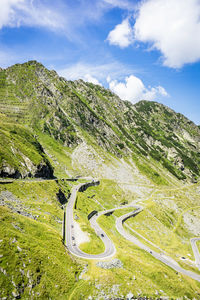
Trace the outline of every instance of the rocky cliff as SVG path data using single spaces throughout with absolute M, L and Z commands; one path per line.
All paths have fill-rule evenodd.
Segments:
M 196 181 L 200 174 L 200 128 L 182 115 L 156 102 L 141 101 L 134 105 L 127 101 L 123 101 L 110 91 L 100 86 L 85 82 L 81 80 L 72 82 L 58 76 L 57 72 L 47 70 L 44 66 L 34 60 L 23 64 L 18 64 L 4 70 L 0 70 L 0 108 L 4 126 L 8 124 L 19 124 L 23 130 L 30 130 L 35 136 L 33 140 L 42 134 L 43 138 L 40 142 L 47 154 L 50 154 L 50 161 L 53 156 L 47 151 L 45 141 L 49 136 L 57 146 L 68 152 L 68 157 L 71 161 L 71 155 L 78 146 L 86 144 L 93 148 L 97 152 L 101 153 L 101 149 L 119 159 L 127 159 L 128 163 L 135 164 L 140 171 L 155 182 L 159 182 L 163 175 L 164 170 L 179 179 Z M 26 159 L 19 153 L 21 163 L 24 167 L 23 176 L 28 176 L 30 163 L 34 164 L 32 175 L 41 174 L 42 167 L 33 162 L 32 154 Z M 1 176 L 6 176 L 7 172 L 3 171 L 6 165 L 13 169 L 13 162 L 6 158 L 6 153 L 2 151 Z M 2 128 L 2 134 L 10 141 L 9 146 L 10 150 L 14 133 L 9 137 Z M 17 145 L 13 151 L 23 153 Z M 8 173 L 18 172 L 17 167 Z M 24 139 L 31 141 L 28 133 Z M 50 165 L 44 160 L 41 165 Z M 35 145 L 36 149 L 41 152 L 41 148 Z

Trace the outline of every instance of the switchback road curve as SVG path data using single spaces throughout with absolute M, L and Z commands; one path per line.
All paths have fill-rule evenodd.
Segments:
M 192 248 L 195 258 L 195 262 L 199 270 L 200 270 L 200 256 L 198 248 L 196 244 L 196 242 L 200 240 L 200 238 L 192 238 L 191 241 L 190 239 Z
M 133 243 L 140 248 L 148 252 L 149 253 L 154 257 L 162 262 L 176 271 L 188 276 L 200 282 L 200 275 L 190 271 L 184 269 L 184 268 L 180 267 L 178 263 L 172 259 L 164 255 L 152 250 L 147 246 L 137 239 L 137 238 L 130 234 L 124 229 L 123 224 L 127 219 L 134 216 L 143 210 L 142 206 L 137 206 L 135 210 L 135 211 L 126 214 L 116 219 L 116 227 L 118 231 L 124 238 Z M 196 244 L 196 240 L 200 240 L 200 238 L 195 238 L 191 240 L 193 240 L 193 244 L 195 247 L 196 253 L 195 258 L 197 263 L 197 257 L 199 263 L 200 259 L 199 254 Z
M 124 228 L 123 224 L 128 218 L 133 217 L 142 211 L 143 207 L 139 205 L 131 205 L 122 206 L 108 210 L 103 211 L 93 216 L 90 220 L 91 227 L 95 230 L 96 234 L 100 237 L 105 247 L 105 252 L 98 254 L 89 254 L 82 251 L 78 248 L 77 243 L 75 238 L 73 212 L 77 196 L 77 192 L 85 190 L 88 186 L 94 186 L 99 184 L 98 180 L 94 179 L 88 183 L 81 183 L 72 188 L 71 196 L 66 207 L 66 217 L 65 222 L 66 226 L 65 237 L 66 246 L 71 253 L 76 256 L 85 259 L 104 259 L 112 257 L 116 252 L 115 246 L 104 231 L 100 227 L 97 222 L 97 218 L 102 215 L 107 213 L 112 212 L 118 209 L 123 209 L 127 207 L 135 207 L 134 211 L 126 214 L 116 219 L 116 227 L 118 231 L 124 238 L 133 243 L 140 248 L 146 251 L 154 257 L 163 263 L 170 267 L 176 271 L 188 276 L 195 280 L 200 281 L 200 275 L 193 272 L 187 270 L 179 266 L 177 262 L 171 258 L 161 253 L 154 251 L 139 240 L 135 237 L 127 232 Z M 200 271 L 200 255 L 196 243 L 200 238 L 192 238 L 191 243 L 195 258 L 195 262 Z M 143 239 L 147 241 L 151 244 L 153 244 L 145 238 Z M 134 232 L 131 228 L 127 225 L 128 228 Z
M 93 228 L 98 236 L 100 237 L 103 242 L 105 247 L 105 251 L 103 253 L 94 255 L 93 254 L 89 254 L 82 251 L 78 248 L 77 243 L 75 239 L 74 225 L 73 210 L 76 200 L 77 196 L 77 192 L 86 187 L 89 184 L 83 183 L 78 184 L 80 185 L 75 186 L 72 190 L 68 203 L 66 207 L 66 218 L 65 222 L 66 226 L 66 233 L 65 237 L 66 245 L 69 251 L 74 255 L 81 258 L 88 259 L 105 259 L 110 257 L 114 255 L 116 251 L 115 247 L 113 243 L 106 234 L 97 223 L 95 217 L 90 223 Z M 90 182 L 90 186 L 99 184 L 99 180 L 92 180 L 94 181 Z

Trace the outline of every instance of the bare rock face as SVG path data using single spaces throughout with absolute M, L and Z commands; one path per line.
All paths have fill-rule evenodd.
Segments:
M 37 166 L 37 170 L 36 171 L 34 175 L 33 173 L 33 177 L 40 178 L 45 178 L 49 179 L 54 178 L 53 173 L 53 169 L 49 162 L 44 163 L 44 162 L 42 163 Z
M 56 195 L 58 199 L 58 201 L 59 201 L 61 205 L 63 205 L 67 203 L 69 196 L 70 198 L 70 193 L 68 194 L 68 198 L 66 197 L 64 193 L 63 193 L 61 189 L 59 189 L 59 191 Z
M 26 165 L 25 165 L 19 169 L 15 167 L 12 167 L 6 162 L 5 161 L 0 169 L 0 177 L 5 178 L 12 178 L 16 179 L 28 177 L 44 178 L 49 179 L 54 178 L 53 171 L 53 169 L 51 165 L 48 161 L 49 160 L 45 160 L 40 163 L 40 164 L 35 166 L 32 162 L 30 168 L 30 164 L 28 168 L 27 167 Z
M 2 191 L 0 194 L 0 206 L 6 206 L 12 211 L 21 215 L 37 220 L 38 216 L 34 215 L 29 211 L 29 207 L 25 206 L 20 200 L 21 199 L 16 198 L 11 192 L 7 191 Z M 19 230 L 21 231 L 23 230 L 16 225 L 14 223 L 13 226 L 14 228 Z M 17 241 L 14 238 L 13 243 Z
M 17 179 L 22 177 L 19 171 L 15 169 L 16 168 L 10 166 L 10 165 L 5 162 L 4 161 L 4 165 L 3 163 L 1 170 L 0 168 L 0 177 L 8 177 Z
M 127 101 L 123 101 L 115 94 L 101 86 L 79 80 L 72 82 L 58 76 L 57 72 L 47 70 L 44 66 L 36 61 L 30 61 L 23 64 L 19 64 L 0 71 L 0 78 L 2 82 L 0 103 L 2 103 L 2 113 L 9 124 L 20 124 L 24 127 L 32 130 L 33 135 L 38 132 L 50 137 L 64 147 L 70 148 L 71 153 L 76 153 L 75 148 L 81 149 L 80 145 L 89 144 L 97 152 L 102 150 L 109 153 L 118 159 L 126 159 L 138 162 L 137 166 L 149 178 L 162 176 L 155 164 L 159 163 L 161 169 L 166 171 L 180 180 L 190 180 L 194 182 L 200 177 L 200 131 L 199 127 L 182 115 L 159 103 L 148 101 L 140 101 L 134 105 Z M 33 145 L 43 158 L 36 162 L 19 147 L 11 145 L 5 155 L 11 150 L 13 152 L 12 156 L 16 157 L 20 151 L 23 158 L 19 158 L 19 164 L 6 161 L 6 167 L 0 166 L 2 176 L 18 176 L 17 170 L 21 177 L 32 176 L 48 178 L 52 177 L 52 171 L 49 165 L 43 157 L 42 150 L 37 143 L 31 142 L 30 135 L 27 140 Z M 16 98 L 14 106 L 12 102 L 7 105 L 12 97 Z M 16 136 L 25 136 L 17 131 Z M 13 129 L 12 135 L 17 130 Z M 17 144 L 17 139 L 12 142 Z M 8 89 L 14 85 L 11 91 Z M 90 170 L 93 165 L 89 164 Z
M 123 268 L 123 263 L 118 259 L 113 259 L 112 261 L 108 262 L 103 262 L 99 261 L 96 265 L 101 268 L 106 269 L 121 268 Z

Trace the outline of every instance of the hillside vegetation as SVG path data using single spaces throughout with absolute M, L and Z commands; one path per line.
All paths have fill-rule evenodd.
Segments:
M 200 128 L 184 116 L 157 102 L 141 101 L 134 105 L 127 101 L 123 101 L 109 90 L 101 86 L 78 80 L 73 82 L 61 77 L 54 71 L 50 71 L 35 60 L 22 64 L 17 64 L 6 69 L 0 69 L 0 265 L 0 299 L 52 299 L 83 300 L 126 299 L 131 295 L 137 299 L 200 299 L 200 283 L 172 269 L 122 237 L 115 227 L 116 218 L 135 209 L 123 207 L 127 204 L 142 205 L 144 211 L 124 222 L 124 228 L 154 250 L 169 257 L 186 269 L 199 274 L 190 242 L 191 237 L 200 236 Z M 91 227 L 87 216 L 94 210 L 101 211 L 121 206 L 122 208 L 106 216 L 102 215 L 98 219 L 99 224 L 116 246 L 116 255 L 108 260 L 84 260 L 71 255 L 63 243 L 63 231 L 64 209 L 73 186 L 87 179 L 80 179 L 87 176 L 99 178 L 101 184 L 78 194 L 74 214 L 82 241 L 79 247 L 85 252 L 94 254 L 104 251 L 104 244 Z M 68 181 L 73 177 L 76 181 Z
M 161 104 L 154 102 L 142 101 L 134 105 L 127 101 L 122 101 L 114 94 L 100 86 L 85 82 L 81 80 L 72 82 L 58 76 L 56 72 L 47 70 L 44 66 L 33 60 L 27 63 L 15 65 L 5 70 L 0 70 L 0 105 L 3 123 L 17 123 L 30 128 L 45 150 L 49 146 L 50 156 L 62 145 L 67 151 L 63 155 L 69 157 L 69 164 L 73 157 L 70 153 L 79 146 L 90 145 L 93 149 L 93 156 L 104 158 L 100 155 L 102 150 L 113 155 L 117 158 L 125 158 L 128 162 L 136 165 L 139 170 L 155 183 L 166 183 L 163 177 L 162 170 L 164 169 L 177 178 L 183 180 L 189 179 L 195 182 L 200 173 L 199 167 L 200 159 L 200 131 L 198 127 L 182 115 L 175 112 Z M 35 157 L 31 153 L 27 157 L 35 164 Z M 29 175 L 30 170 L 22 172 L 21 177 Z M 5 158 L 4 165 L 10 164 L 9 158 Z M 19 171 L 19 167 L 14 165 L 15 171 Z M 27 130 L 27 140 L 31 138 Z M 65 168 L 71 168 L 67 164 Z M 15 145 L 14 149 L 19 148 Z

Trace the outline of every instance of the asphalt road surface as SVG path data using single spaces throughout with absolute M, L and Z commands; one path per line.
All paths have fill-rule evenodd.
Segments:
M 101 239 L 103 242 L 105 247 L 105 251 L 103 253 L 97 254 L 96 255 L 92 254 L 85 253 L 78 248 L 77 243 L 75 237 L 74 227 L 73 210 L 75 203 L 77 195 L 77 193 L 80 189 L 81 187 L 85 185 L 85 183 L 81 183 L 73 188 L 68 203 L 66 207 L 66 235 L 65 237 L 66 245 L 68 249 L 72 254 L 81 258 L 88 259 L 105 259 L 110 257 L 114 255 L 116 251 L 115 247 L 113 243 L 106 234 L 97 223 L 96 220 L 95 215 L 90 222 L 91 226 L 92 226 L 96 233 Z M 95 186 L 96 181 L 93 181 L 93 182 Z
M 159 253 L 153 250 L 144 244 L 139 240 L 135 237 L 127 232 L 124 228 L 123 224 L 128 218 L 133 217 L 139 213 L 143 210 L 142 206 L 132 204 L 118 207 L 112 209 L 99 212 L 93 216 L 90 220 L 91 227 L 95 230 L 96 234 L 100 237 L 103 242 L 105 247 L 105 252 L 98 254 L 91 254 L 85 253 L 78 248 L 74 230 L 73 208 L 74 208 L 77 196 L 77 192 L 85 185 L 85 183 L 81 183 L 74 187 L 73 188 L 68 203 L 66 207 L 66 218 L 65 222 L 66 226 L 65 237 L 66 245 L 69 251 L 74 255 L 81 258 L 86 259 L 105 259 L 113 256 L 116 252 L 115 246 L 104 231 L 100 227 L 97 222 L 97 218 L 103 214 L 107 214 L 114 211 L 118 209 L 122 209 L 128 207 L 135 207 L 134 211 L 126 214 L 116 219 L 116 227 L 118 231 L 124 238 L 133 243 L 140 248 L 146 251 L 151 255 L 166 265 L 170 267 L 176 271 L 188 276 L 195 280 L 200 281 L 200 275 L 195 273 L 191 271 L 186 270 L 180 266 L 177 262 L 163 253 Z M 200 270 L 200 255 L 196 243 L 200 238 L 192 238 L 191 243 L 195 258 L 196 265 Z M 93 179 L 90 184 L 95 186 L 98 181 Z M 154 244 L 144 238 L 140 235 L 146 241 L 153 245 Z M 135 231 L 130 228 L 130 230 Z
M 200 275 L 197 274 L 193 272 L 186 270 L 179 266 L 179 264 L 171 258 L 169 258 L 161 253 L 161 254 L 157 252 L 152 250 L 147 246 L 145 245 L 135 237 L 127 232 L 124 228 L 123 225 L 124 221 L 125 221 L 129 218 L 134 216 L 138 213 L 142 211 L 142 207 L 141 206 L 137 206 L 135 210 L 132 212 L 124 215 L 116 219 L 116 227 L 119 233 L 126 239 L 135 244 L 135 245 L 151 254 L 154 257 L 162 262 L 176 271 L 188 276 L 200 282 Z M 196 238 L 194 239 L 193 240 L 193 245 L 195 245 L 196 252 L 199 262 L 199 254 L 198 250 L 196 246 L 196 241 L 200 239 Z
M 200 256 L 198 248 L 196 244 L 196 242 L 200 240 L 200 238 L 192 238 L 191 241 L 190 239 L 192 248 L 195 258 L 195 262 L 199 270 L 200 270 Z

